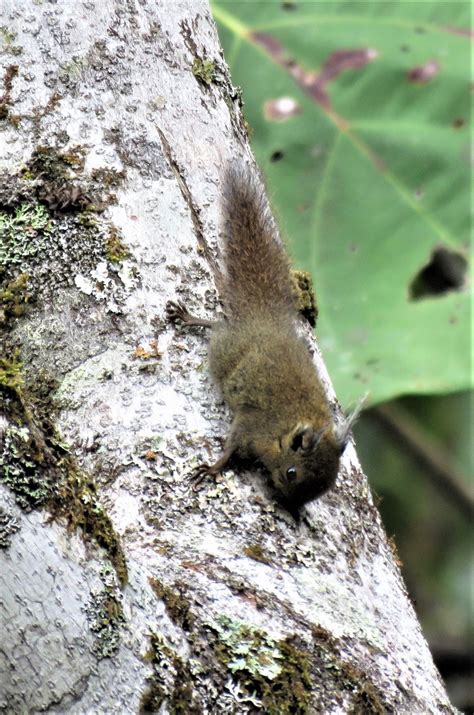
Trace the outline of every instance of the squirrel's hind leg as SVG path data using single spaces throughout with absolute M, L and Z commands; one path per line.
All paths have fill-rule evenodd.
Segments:
M 215 321 L 204 319 L 190 314 L 186 308 L 182 303 L 178 303 L 171 301 L 169 301 L 166 306 L 166 312 L 168 320 L 173 323 L 180 322 L 185 325 L 190 325 L 213 328 L 215 324 Z

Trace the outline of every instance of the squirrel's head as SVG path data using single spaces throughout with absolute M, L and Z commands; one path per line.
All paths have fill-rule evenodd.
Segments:
M 310 423 L 296 425 L 294 429 L 280 440 L 281 446 L 279 465 L 272 470 L 271 475 L 273 483 L 284 503 L 290 505 L 292 510 L 298 508 L 304 504 L 317 498 L 333 486 L 338 473 L 340 457 L 345 447 L 338 439 L 334 428 L 330 425 L 318 430 Z
M 306 503 L 318 498 L 333 486 L 337 477 L 340 459 L 347 445 L 351 428 L 363 405 L 359 404 L 351 415 L 338 426 L 332 422 L 321 427 L 308 423 L 299 423 L 278 441 L 281 449 L 279 463 L 272 468 L 271 473 L 272 480 L 284 504 L 292 511 L 296 511 Z

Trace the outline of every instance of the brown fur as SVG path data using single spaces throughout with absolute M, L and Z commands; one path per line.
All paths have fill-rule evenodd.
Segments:
M 262 185 L 247 171 L 231 169 L 225 174 L 224 185 L 225 269 L 223 298 L 227 318 L 213 325 L 209 353 L 211 370 L 224 398 L 235 414 L 223 457 L 214 465 L 201 467 L 200 475 L 216 473 L 233 453 L 256 458 L 267 468 L 281 500 L 292 510 L 317 497 L 333 485 L 337 475 L 340 456 L 345 446 L 337 436 L 332 413 L 304 339 L 298 336 L 296 329 L 297 313 L 288 260 L 269 209 Z M 175 306 L 172 317 L 193 324 L 206 324 L 187 314 L 184 308 Z

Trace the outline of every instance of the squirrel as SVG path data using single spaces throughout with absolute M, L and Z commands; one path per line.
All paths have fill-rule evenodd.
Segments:
M 336 424 L 332 410 L 304 339 L 296 332 L 298 314 L 289 261 L 270 210 L 262 183 L 251 175 L 247 169 L 230 167 L 226 170 L 223 181 L 223 205 L 225 238 L 223 296 L 225 319 L 214 322 L 191 315 L 182 303 L 167 303 L 167 317 L 172 322 L 212 328 L 209 350 L 210 370 L 234 416 L 223 454 L 214 464 L 198 466 L 195 475 L 197 482 L 220 473 L 234 456 L 255 458 L 268 470 L 279 502 L 291 512 L 297 513 L 304 504 L 320 496 L 334 485 L 338 472 L 340 458 L 347 444 L 351 428 L 361 406 L 340 424 Z

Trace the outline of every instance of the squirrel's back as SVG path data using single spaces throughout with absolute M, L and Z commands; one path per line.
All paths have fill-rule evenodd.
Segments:
M 224 301 L 229 319 L 243 320 L 257 316 L 277 317 L 280 321 L 295 314 L 295 300 L 290 275 L 289 262 L 270 209 L 263 185 L 256 174 L 252 174 L 245 166 L 227 168 L 223 187 L 224 207 L 225 257 L 226 273 L 224 287 Z

